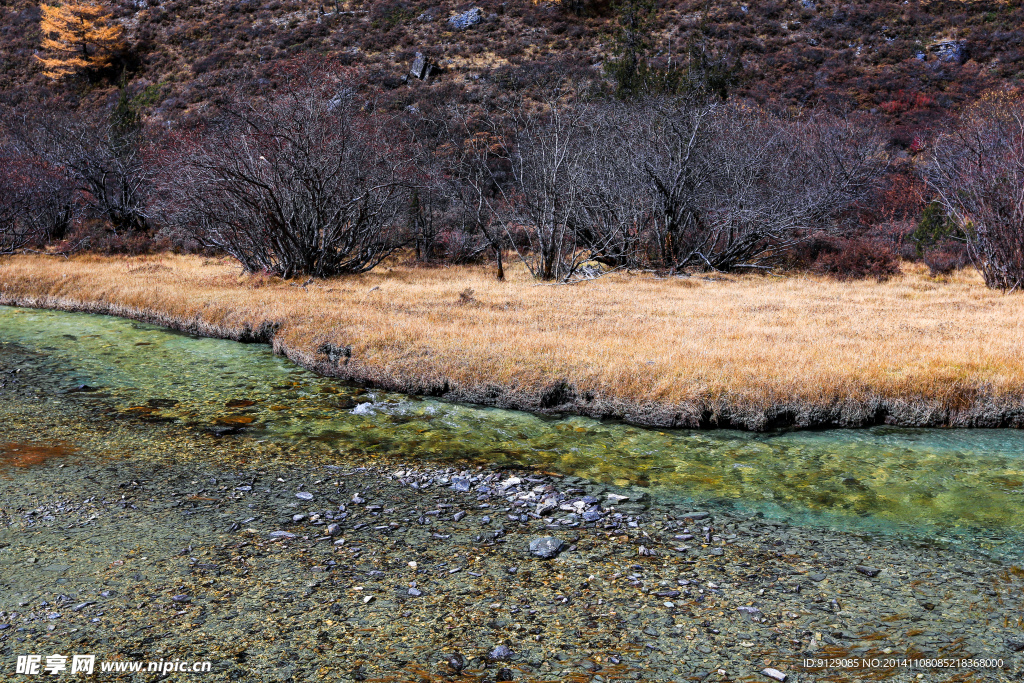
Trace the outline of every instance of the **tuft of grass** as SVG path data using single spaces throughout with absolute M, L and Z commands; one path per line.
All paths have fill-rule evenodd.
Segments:
M 781 405 L 827 406 L 883 400 L 893 404 L 925 405 L 952 413 L 981 410 L 994 402 L 1019 406 L 1024 402 L 1023 297 L 990 291 L 973 270 L 957 271 L 937 281 L 924 266 L 904 265 L 902 273 L 884 283 L 872 281 L 839 282 L 812 275 L 781 277 L 716 275 L 712 277 L 660 278 L 648 274 L 616 273 L 576 286 L 540 286 L 520 267 L 509 267 L 505 283 L 496 281 L 490 268 L 472 266 L 426 269 L 392 263 L 367 274 L 303 283 L 241 273 L 233 261 L 178 255 L 123 257 L 80 256 L 65 260 L 39 255 L 23 255 L 0 260 L 0 302 L 112 313 L 182 325 L 196 320 L 208 330 L 257 330 L 264 322 L 279 323 L 274 346 L 305 365 L 393 388 L 447 387 L 463 397 L 500 388 L 504 396 L 533 395 L 557 384 L 605 405 L 664 407 L 670 411 L 697 413 L 708 405 L 738 411 L 765 411 Z M 325 344 L 351 348 L 351 356 L 329 368 L 321 350 Z

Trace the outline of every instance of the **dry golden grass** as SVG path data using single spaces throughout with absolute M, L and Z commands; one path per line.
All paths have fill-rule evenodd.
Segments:
M 614 274 L 577 286 L 538 286 L 522 268 L 510 268 L 506 283 L 495 281 L 492 268 L 466 267 L 431 269 L 394 265 L 367 274 L 316 282 L 303 289 L 296 283 L 245 275 L 232 261 L 168 255 L 126 259 L 83 256 L 68 260 L 28 254 L 0 260 L 0 300 L 38 306 L 102 311 L 225 332 L 270 321 L 282 322 L 274 345 L 305 365 L 393 388 L 421 389 L 448 384 L 458 398 L 483 397 L 501 387 L 499 403 L 533 408 L 545 387 L 564 379 L 581 395 L 591 392 L 596 413 L 637 415 L 645 410 L 662 413 L 655 423 L 689 423 L 703 411 L 761 414 L 781 405 L 811 407 L 865 405 L 880 401 L 918 411 L 980 414 L 996 405 L 1019 412 L 1024 402 L 1024 296 L 989 291 L 971 270 L 938 281 L 914 265 L 889 282 L 840 283 L 817 277 L 726 276 L 660 279 L 647 274 Z M 317 350 L 324 342 L 353 346 L 351 363 L 330 369 Z M 471 288 L 469 300 L 459 294 Z

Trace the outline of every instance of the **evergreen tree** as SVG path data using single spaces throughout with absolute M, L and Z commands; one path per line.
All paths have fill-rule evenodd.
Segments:
M 714 58 L 706 51 L 704 38 L 706 33 L 709 12 L 705 7 L 704 18 L 694 35 L 690 37 L 687 47 L 688 58 L 686 64 L 672 63 L 659 67 L 652 65 L 652 51 L 655 41 L 652 27 L 657 9 L 655 0 L 622 0 L 615 7 L 618 19 L 615 58 L 609 61 L 605 71 L 616 81 L 615 95 L 623 100 L 646 95 L 671 94 L 684 94 L 707 98 L 727 99 L 729 91 L 738 81 L 742 66 L 738 58 L 732 65 L 724 58 Z
M 615 58 L 607 62 L 606 71 L 616 80 L 616 96 L 625 99 L 639 96 L 647 90 L 650 69 L 648 61 L 651 44 L 651 20 L 657 8 L 652 0 L 623 0 L 615 6 L 618 24 L 616 39 Z

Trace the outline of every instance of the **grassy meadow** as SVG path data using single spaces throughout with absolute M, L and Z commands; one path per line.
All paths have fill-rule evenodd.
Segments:
M 743 415 L 747 427 L 763 428 L 767 415 L 781 406 L 809 411 L 855 407 L 865 415 L 880 403 L 918 416 L 919 423 L 954 424 L 998 411 L 1020 411 L 1024 396 L 1024 295 L 993 292 L 971 269 L 933 279 L 923 266 L 905 264 L 903 273 L 888 281 L 839 282 L 811 275 L 658 277 L 647 273 L 617 273 L 569 287 L 537 284 L 522 267 L 509 268 L 505 283 L 495 280 L 492 267 L 420 268 L 395 261 L 367 274 L 303 283 L 243 273 L 233 260 L 173 255 L 128 257 L 22 255 L 0 259 L 0 303 L 111 313 L 226 337 L 268 321 L 280 324 L 274 347 L 308 368 L 385 387 L 530 409 L 551 407 L 550 388 L 562 382 L 572 390 L 554 403 L 576 404 L 568 410 L 664 425 L 695 425 L 700 416 Z M 319 350 L 324 343 L 352 347 L 348 363 L 331 363 Z M 896 423 L 914 423 L 904 415 Z

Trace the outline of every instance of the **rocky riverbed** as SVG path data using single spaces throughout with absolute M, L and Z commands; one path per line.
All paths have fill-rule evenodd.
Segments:
M 309 444 L 295 445 L 160 420 L 143 411 L 112 410 L 100 392 L 57 386 L 30 355 L 8 345 L 0 355 L 5 367 L 0 386 L 0 678 L 13 679 L 18 655 L 95 654 L 98 660 L 210 660 L 209 674 L 137 674 L 136 680 L 391 681 L 837 680 L 1021 680 L 1024 676 L 1023 571 L 1017 566 L 938 547 L 915 547 L 889 537 L 863 537 L 740 515 L 728 508 L 673 506 L 640 488 L 621 488 L 529 469 L 489 469 L 474 463 L 430 464 Z M 1000 665 L 935 668 L 930 659 L 973 659 Z M 98 674 L 97 680 L 123 680 L 131 674 Z

